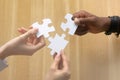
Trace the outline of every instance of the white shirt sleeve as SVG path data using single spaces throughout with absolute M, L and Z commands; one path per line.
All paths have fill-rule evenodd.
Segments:
M 8 65 L 6 61 L 7 60 L 1 60 L 0 58 L 0 71 L 1 71 L 7 67 L 8 67 Z

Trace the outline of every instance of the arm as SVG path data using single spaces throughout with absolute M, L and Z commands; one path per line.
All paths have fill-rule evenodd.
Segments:
M 56 55 L 54 59 L 54 62 L 52 64 L 50 69 L 45 78 L 45 80 L 69 80 L 70 78 L 70 71 L 68 59 L 66 57 L 63 51 L 61 51 L 61 53 Z
M 37 33 L 37 29 L 30 29 L 30 30 L 23 34 L 9 41 L 1 47 L 0 48 L 0 59 L 3 59 L 11 55 L 31 55 L 38 50 L 45 46 L 45 43 L 44 38 L 42 35 L 40 38 L 36 38 L 35 34 Z
M 79 35 L 83 35 L 89 32 L 94 33 L 98 33 L 106 31 L 109 29 L 111 21 L 110 18 L 106 17 L 99 17 L 87 12 L 82 10 L 82 11 L 77 12 L 73 14 L 73 18 L 72 18 L 74 21 L 78 26 L 77 30 L 76 30 L 75 34 Z
M 6 45 L 2 45 L 4 46 L 0 47 L 0 59 L 3 60 L 8 56 L 7 50 L 7 46 Z

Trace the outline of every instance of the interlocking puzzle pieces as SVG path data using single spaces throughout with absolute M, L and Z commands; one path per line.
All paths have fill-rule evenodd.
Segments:
M 64 34 L 61 35 L 63 36 L 59 36 L 57 33 L 54 38 L 51 37 L 47 39 L 50 41 L 50 45 L 49 43 L 48 48 L 52 49 L 51 54 L 52 55 L 54 55 L 55 52 L 59 54 L 60 52 L 60 50 L 64 49 L 67 45 L 69 41 L 68 41 L 64 39 L 66 35 Z
M 63 31 L 67 31 L 66 30 L 68 27 L 69 31 L 68 33 L 71 35 L 75 35 L 74 34 L 77 28 L 77 25 L 75 25 L 74 21 L 71 19 L 73 15 L 68 13 L 67 15 L 66 13 L 65 19 L 68 21 L 65 23 L 61 23 L 61 29 L 62 27 Z
M 40 37 L 42 35 L 46 38 L 50 37 L 49 36 L 49 32 L 51 32 L 55 31 L 55 30 L 54 26 L 49 27 L 48 25 L 51 23 L 52 23 L 50 19 L 43 19 L 43 24 L 40 25 L 38 22 L 33 23 L 32 26 L 34 28 L 38 28 L 37 38 L 38 37 Z

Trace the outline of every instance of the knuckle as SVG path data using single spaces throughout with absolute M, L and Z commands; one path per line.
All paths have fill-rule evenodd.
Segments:
M 98 17 L 94 16 L 92 18 L 93 21 L 97 21 Z
M 84 10 L 80 10 L 79 13 L 84 14 L 87 12 Z

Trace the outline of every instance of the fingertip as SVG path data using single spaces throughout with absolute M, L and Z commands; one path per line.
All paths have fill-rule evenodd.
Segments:
M 53 58 L 54 60 L 57 54 L 56 51 L 53 56 Z
M 26 32 L 21 28 L 18 28 L 17 31 L 22 34 Z
M 20 32 L 21 30 L 21 28 L 18 28 L 17 31 Z
M 29 32 L 33 33 L 31 34 L 35 34 L 39 31 L 38 30 L 37 28 L 32 28 L 34 29 L 30 29 Z
M 33 28 L 36 30 L 38 30 L 38 28 Z
M 74 19 L 75 24 L 79 25 L 80 24 L 80 20 L 77 18 Z
M 66 56 L 65 55 L 64 50 L 61 50 L 61 56 L 63 60 L 66 60 Z
M 64 50 L 62 49 L 60 52 L 61 56 L 62 55 L 64 54 Z
M 66 56 L 65 55 L 64 50 L 61 50 L 61 58 L 64 60 L 62 61 L 66 60 Z
M 29 29 L 33 29 L 32 25 L 31 27 L 30 25 Z
M 75 18 L 74 21 L 78 22 L 80 20 L 77 18 Z
M 74 21 L 74 17 L 75 19 L 74 15 L 71 19 Z
M 44 36 L 43 35 L 38 38 L 40 38 L 44 39 Z
M 35 31 L 38 31 L 38 28 L 34 28 Z
M 59 58 L 61 54 L 62 53 L 57 53 L 56 58 Z
M 34 34 L 34 30 L 30 29 L 32 30 L 28 30 L 24 35 L 24 38 L 28 38 L 29 36 Z

